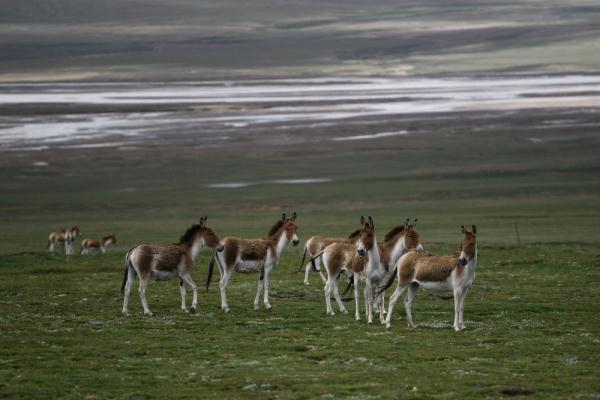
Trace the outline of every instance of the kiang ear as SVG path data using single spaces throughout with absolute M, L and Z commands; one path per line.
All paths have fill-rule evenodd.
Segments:
M 295 221 L 297 214 L 294 210 L 293 215 L 291 219 L 293 220 L 291 221 Z
M 406 229 L 408 227 L 409 221 L 411 219 L 407 218 L 406 219 L 404 225 Z
M 285 221 L 286 219 L 286 213 L 283 213 L 282 216 L 282 220 Z
M 374 224 L 373 220 L 371 216 L 368 216 L 369 224 L 372 225 L 370 226 L 374 228 Z
M 412 225 L 413 228 L 415 228 L 417 224 L 418 219 L 416 217 Z
M 475 234 L 477 233 L 477 229 L 475 225 L 473 225 L 472 228 L 472 233 Z
M 365 224 L 365 219 L 362 215 L 360 221 L 362 226 L 366 225 Z
M 467 232 L 464 226 L 465 225 L 461 225 L 461 230 L 463 234 L 466 234 Z
M 202 227 L 203 227 L 205 223 L 205 219 L 204 217 L 200 217 L 199 221 L 199 225 Z

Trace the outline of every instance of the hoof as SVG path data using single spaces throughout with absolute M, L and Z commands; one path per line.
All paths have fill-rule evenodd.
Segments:
M 390 329 L 391 327 L 391 323 L 386 323 L 385 326 L 386 329 Z
M 367 324 L 372 325 L 373 323 L 373 321 L 371 320 L 367 322 L 369 323 Z
M 229 308 L 227 307 L 223 308 L 222 309 L 223 313 L 229 313 Z
M 358 316 L 355 317 L 356 321 L 360 321 L 362 319 Z
M 461 325 L 458 327 L 462 330 L 466 329 L 466 327 L 463 323 L 463 325 Z
M 259 310 L 259 305 L 258 304 L 254 304 L 253 309 L 255 310 Z
M 344 314 L 348 314 L 348 311 L 345 309 L 344 309 L 340 311 Z
M 266 307 L 265 308 L 268 310 L 272 309 L 272 306 L 269 304 L 268 304 L 264 306 Z
M 302 282 L 305 283 L 303 284 L 308 286 L 311 284 L 307 281 Z
M 189 314 L 189 310 L 186 308 L 182 308 L 182 310 L 181 308 L 182 312 L 187 314 L 188 312 Z
M 152 312 L 148 312 L 146 313 L 145 311 L 144 315 L 147 316 L 153 316 L 153 313 Z
M 129 315 L 130 314 L 126 311 L 122 311 L 123 316 L 128 317 Z
M 327 314 L 333 316 L 336 314 L 332 311 L 331 312 L 327 311 Z
M 190 311 L 189 309 L 190 314 L 194 314 L 196 313 L 196 309 L 195 307 L 191 307 Z

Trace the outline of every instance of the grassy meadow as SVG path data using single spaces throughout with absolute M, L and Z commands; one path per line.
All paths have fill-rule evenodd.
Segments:
M 116 155 L 96 150 L 5 153 L 1 162 L 0 299 L 0 397 L 7 398 L 317 398 L 495 398 L 505 397 L 599 399 L 600 325 L 598 314 L 600 267 L 598 138 L 592 127 L 536 129 L 537 121 L 566 118 L 554 110 L 543 115 L 523 114 L 480 120 L 464 115 L 419 134 L 368 141 L 311 145 L 242 145 L 240 149 L 167 148 L 152 145 Z M 419 218 L 418 230 L 428 252 L 453 252 L 460 238 L 459 224 L 478 225 L 479 263 L 476 282 L 466 301 L 466 331 L 452 331 L 453 301 L 446 296 L 419 291 L 415 304 L 416 330 L 406 329 L 402 304 L 398 303 L 390 331 L 353 320 L 353 303 L 349 303 L 350 315 L 326 316 L 321 281 L 313 274 L 310 287 L 304 286 L 298 270 L 302 248 L 289 248 L 272 278 L 272 310 L 252 310 L 257 276 L 234 275 L 229 288 L 230 315 L 221 314 L 217 284 L 201 290 L 198 314 L 185 316 L 179 309 L 178 282 L 151 282 L 147 295 L 154 317 L 144 317 L 136 290 L 132 293 L 129 318 L 121 315 L 122 298 L 119 291 L 123 272 L 123 255 L 134 243 L 171 243 L 202 214 L 218 235 L 262 236 L 282 212 L 297 211 L 301 241 L 316 233 L 344 235 L 359 227 L 359 215 L 373 215 L 379 237 L 407 217 Z M 120 243 L 106 255 L 70 256 L 44 251 L 49 231 L 79 223 L 85 238 L 115 233 Z M 210 255 L 202 254 L 192 277 L 203 288 Z M 281 185 L 272 180 L 327 177 L 330 183 Z M 260 182 L 238 190 L 208 188 L 211 182 Z M 31 164 L 42 159 L 50 162 L 44 169 Z M 515 223 L 519 224 L 521 247 L 517 246 Z M 412 122 L 414 131 L 425 122 Z M 526 140 L 533 134 L 539 141 Z

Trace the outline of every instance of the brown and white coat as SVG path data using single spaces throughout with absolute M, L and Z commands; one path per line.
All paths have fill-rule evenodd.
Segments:
M 296 247 L 300 241 L 297 235 L 296 215 L 295 211 L 292 218 L 286 218 L 285 212 L 280 220 L 275 223 L 268 233 L 266 239 L 245 239 L 234 237 L 227 237 L 223 239 L 224 251 L 216 254 L 209 267 L 209 275 L 207 281 L 207 290 L 210 283 L 215 258 L 219 269 L 220 277 L 221 309 L 225 312 L 229 312 L 226 292 L 229 281 L 234 271 L 241 273 L 253 273 L 260 272 L 257 291 L 253 307 L 258 310 L 261 293 L 264 289 L 264 304 L 267 309 L 271 308 L 269 300 L 269 288 L 272 271 L 278 264 L 282 254 L 290 242 Z
M 214 249 L 218 252 L 223 250 L 223 244 L 213 230 L 206 226 L 206 217 L 202 217 L 198 224 L 193 225 L 183 234 L 178 243 L 166 245 L 158 245 L 140 244 L 131 249 L 125 257 L 125 268 L 123 281 L 121 289 L 124 295 L 123 314 L 128 314 L 128 301 L 131 288 L 136 277 L 140 278 L 139 293 L 145 315 L 152 315 L 147 302 L 145 294 L 149 279 L 164 280 L 178 278 L 180 282 L 181 308 L 184 312 L 188 312 L 185 301 L 186 293 L 185 286 L 186 282 L 193 290 L 193 299 L 190 312 L 195 312 L 198 299 L 197 286 L 192 279 L 191 274 L 196 258 L 201 251 L 206 248 Z
M 80 254 L 88 254 L 92 250 L 100 250 L 102 254 L 106 253 L 106 247 L 109 245 L 117 245 L 117 240 L 114 234 L 106 236 L 101 239 L 91 240 L 93 239 L 84 239 L 81 244 Z
M 324 284 L 326 282 L 326 278 L 320 268 L 321 258 L 316 256 L 320 253 L 328 246 L 335 243 L 355 244 L 359 234 L 360 230 L 356 230 L 346 238 L 340 237 L 328 237 L 316 235 L 311 237 L 306 241 L 304 251 L 303 257 L 300 268 L 301 268 L 304 263 L 306 254 L 309 254 L 310 259 L 305 268 L 304 284 L 309 286 L 309 275 L 311 270 L 313 269 L 319 273 Z
M 465 328 L 464 321 L 464 304 L 466 296 L 475 279 L 475 272 L 477 264 L 476 228 L 473 224 L 471 233 L 461 226 L 464 237 L 459 246 L 458 255 L 433 255 L 411 251 L 400 258 L 396 265 L 399 277 L 397 287 L 390 299 L 386 323 L 387 328 L 391 328 L 391 319 L 394 306 L 404 291 L 408 288 L 408 293 L 404 303 L 409 327 L 414 328 L 416 327 L 412 318 L 412 305 L 418 286 L 431 291 L 453 291 L 454 297 L 455 316 L 453 326 L 454 330 L 458 331 Z
M 341 312 L 347 313 L 339 294 L 338 279 L 342 271 L 352 275 L 354 287 L 355 309 L 355 319 L 360 320 L 358 287 L 360 275 L 373 278 L 373 271 L 375 264 L 370 262 L 374 259 L 378 267 L 387 269 L 381 280 L 386 276 L 388 263 L 394 262 L 409 248 L 422 248 L 418 234 L 412 225 L 405 224 L 395 227 L 385 237 L 383 243 L 377 245 L 377 259 L 367 251 L 359 251 L 359 245 L 363 242 L 357 241 L 357 245 L 351 244 L 332 244 L 323 251 L 323 260 L 328 277 L 325 287 L 325 293 L 326 309 L 328 314 L 335 315 L 331 306 L 330 295 L 333 293 Z M 361 223 L 363 227 L 359 232 L 359 238 L 371 246 L 377 243 L 372 226 L 372 220 L 369 216 L 369 223 L 361 216 Z M 368 305 L 367 292 L 365 288 L 365 301 Z M 370 321 L 369 314 L 367 308 L 367 317 Z
M 384 324 L 384 290 L 380 290 L 375 297 L 375 289 L 383 286 L 393 278 L 395 264 L 400 257 L 409 250 L 414 249 L 420 251 L 424 250 L 419 235 L 415 229 L 416 221 L 412 224 L 408 224 L 408 220 L 403 224 L 391 230 L 385 237 L 383 243 L 377 244 L 373 219 L 369 216 L 368 221 L 361 217 L 363 227 L 358 241 L 357 250 L 358 255 L 366 255 L 367 259 L 363 274 L 365 278 L 365 288 L 364 295 L 367 320 L 369 324 L 373 322 L 373 311 L 375 302 L 379 303 L 380 322 Z
M 65 254 L 70 255 L 74 254 L 73 244 L 77 236 L 81 234 L 79 226 L 73 226 L 71 229 L 67 230 L 63 228 L 59 231 L 52 232 L 49 236 L 48 240 L 47 249 L 52 252 L 54 251 L 54 246 L 58 244 L 64 245 Z

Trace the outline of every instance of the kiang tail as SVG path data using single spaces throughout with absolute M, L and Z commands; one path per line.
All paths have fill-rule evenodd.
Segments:
M 396 267 L 392 276 L 384 286 L 379 288 L 381 289 L 375 294 L 378 296 L 383 293 L 387 291 L 388 288 L 392 285 L 395 280 L 397 273 L 397 269 Z
M 209 264 L 209 268 L 208 273 L 206 284 L 206 289 L 208 292 L 211 281 L 214 269 L 216 254 L 213 254 L 213 256 Z
M 302 260 L 299 268 L 296 272 L 297 273 L 301 271 L 304 264 L 305 259 L 306 257 L 307 251 L 306 247 L 305 247 Z
M 322 250 L 313 257 L 310 260 L 313 271 L 317 272 L 315 260 L 323 255 L 324 251 L 325 250 Z

